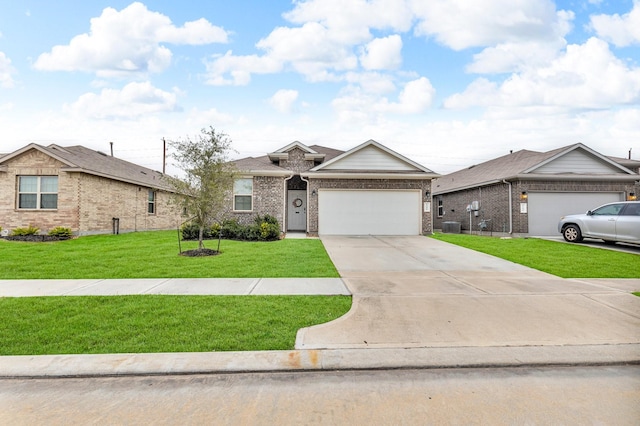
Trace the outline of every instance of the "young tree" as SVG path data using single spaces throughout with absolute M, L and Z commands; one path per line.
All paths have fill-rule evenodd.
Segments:
M 180 140 L 168 142 L 173 151 L 170 155 L 175 161 L 174 165 L 185 173 L 180 178 L 167 176 L 168 183 L 173 187 L 177 195 L 174 199 L 177 205 L 191 217 L 193 222 L 199 226 L 198 250 L 204 249 L 203 238 L 204 228 L 211 225 L 216 219 L 220 219 L 224 210 L 225 194 L 232 189 L 235 170 L 232 164 L 228 163 L 228 155 L 231 150 L 231 141 L 227 135 L 216 131 L 212 126 L 202 129 L 200 134 L 193 140 L 188 137 Z

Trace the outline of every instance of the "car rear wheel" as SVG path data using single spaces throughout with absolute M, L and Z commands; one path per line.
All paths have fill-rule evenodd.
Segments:
M 563 234 L 564 239 L 568 242 L 574 243 L 582 241 L 582 237 L 581 232 L 579 227 L 575 225 L 567 225 L 563 230 L 562 234 Z

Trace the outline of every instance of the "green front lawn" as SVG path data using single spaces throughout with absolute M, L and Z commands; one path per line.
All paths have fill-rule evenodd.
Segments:
M 570 244 L 533 238 L 516 238 L 504 239 L 493 237 L 462 234 L 446 234 L 439 233 L 431 235 L 433 238 L 461 246 L 498 257 L 564 278 L 638 278 L 640 274 L 640 255 L 625 253 L 586 246 L 578 244 Z
M 71 279 L 94 278 L 102 279 L 121 278 L 170 278 L 233 277 L 237 278 L 308 277 L 339 277 L 320 240 L 315 239 L 285 240 L 270 242 L 243 242 L 222 240 L 220 255 L 208 257 L 189 257 L 179 256 L 177 231 L 156 231 L 109 235 L 86 236 L 71 240 L 45 243 L 27 243 L 0 239 L 0 279 Z M 197 248 L 197 242 L 182 242 L 182 251 Z M 217 249 L 217 240 L 204 242 L 207 248 Z
M 117 353 L 234 351 L 259 350 L 293 350 L 297 329 L 329 321 L 339 317 L 348 311 L 351 305 L 351 298 L 346 296 L 173 296 L 148 295 L 144 296 L 0 298 L 0 355 L 84 354 Z
M 144 295 L 144 296 L 0 298 L 0 355 L 78 354 L 83 353 L 122 353 L 267 350 L 293 349 L 298 329 L 332 320 L 346 313 L 352 304 L 350 296 L 182 296 Z M 252 242 L 222 241 L 221 254 L 213 257 L 184 257 L 178 255 L 177 231 L 159 231 L 82 237 L 72 240 L 48 243 L 29 243 L 0 240 L 0 279 L 164 278 L 235 277 L 263 278 L 274 277 L 339 277 L 320 240 L 284 240 L 272 242 Z M 183 251 L 197 247 L 197 242 L 182 242 Z M 217 241 L 206 241 L 205 246 L 216 249 Z

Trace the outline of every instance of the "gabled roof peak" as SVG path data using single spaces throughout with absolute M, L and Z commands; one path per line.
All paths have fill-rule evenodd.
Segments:
M 317 151 L 314 150 L 308 146 L 298 141 L 295 141 L 275 151 L 274 152 L 273 154 L 287 153 L 296 148 L 300 149 L 306 153 L 317 154 Z

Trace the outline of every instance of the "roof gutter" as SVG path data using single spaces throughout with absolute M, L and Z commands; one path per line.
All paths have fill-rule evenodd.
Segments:
M 512 189 L 512 184 L 504 179 L 503 178 L 502 182 L 508 185 L 508 193 L 509 215 L 509 234 L 511 235 L 513 232 L 513 210 Z
M 301 173 L 301 177 L 304 177 L 308 179 L 320 179 L 324 178 L 331 179 L 395 179 L 393 180 L 402 179 L 430 180 L 442 176 L 438 174 L 414 173 L 355 173 L 351 172 L 347 173 L 343 172 L 309 172 L 307 173 Z

